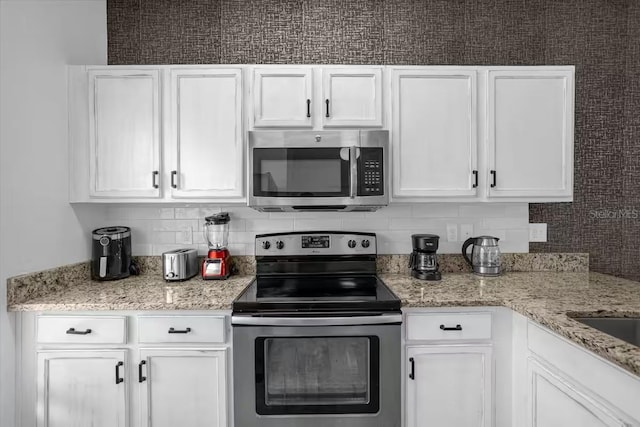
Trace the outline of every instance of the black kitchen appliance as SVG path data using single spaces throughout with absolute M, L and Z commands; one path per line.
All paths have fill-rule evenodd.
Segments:
M 112 226 L 95 229 L 92 233 L 92 259 L 91 266 L 92 278 L 96 280 L 113 280 L 125 278 L 130 275 L 131 261 L 131 231 L 129 227 L 119 226 Z
M 294 232 L 257 235 L 255 240 L 256 277 L 232 303 L 234 387 L 234 411 L 235 423 L 244 427 L 339 427 L 401 426 L 401 401 L 400 346 L 402 317 L 399 299 L 376 274 L 376 235 L 372 233 L 342 232 Z
M 411 275 L 416 278 L 423 280 L 429 280 L 434 281 L 441 280 L 441 274 L 438 270 L 439 266 L 436 253 L 439 241 L 439 236 L 431 234 L 414 234 L 411 236 L 413 248 L 413 251 L 410 257 L 409 267 L 411 268 Z

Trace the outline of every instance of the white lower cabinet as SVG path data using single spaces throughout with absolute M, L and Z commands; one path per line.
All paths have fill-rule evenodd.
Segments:
M 226 392 L 227 379 L 226 370 L 226 350 L 194 349 L 141 349 L 137 380 L 140 385 L 140 425 L 144 427 L 173 427 L 177 426 L 202 427 L 227 427 Z
M 564 427 L 568 426 L 591 427 L 624 427 L 630 425 L 616 416 L 613 412 L 603 404 L 581 392 L 576 384 L 551 372 L 534 359 L 530 357 L 528 375 L 531 387 L 530 391 L 529 426 L 534 427 Z
M 230 353 L 228 312 L 204 311 L 184 311 L 168 314 L 164 312 L 122 312 L 105 315 L 95 312 L 46 314 L 22 313 L 17 324 L 19 343 L 17 402 L 19 427 L 229 427 L 230 383 L 228 371 Z
M 513 350 L 513 425 L 532 427 L 640 427 L 640 378 L 607 361 L 540 325 L 516 313 L 514 317 L 513 330 L 514 343 Z M 516 337 L 526 337 L 517 340 Z
M 408 375 L 406 390 L 406 427 L 440 426 L 455 427 L 491 427 L 492 401 L 492 347 L 487 345 L 476 346 L 466 345 L 444 345 L 442 346 L 408 346 L 406 355 Z
M 128 409 L 126 388 L 127 350 L 49 350 L 38 352 L 37 361 L 37 427 L 123 427 L 128 425 L 127 420 Z

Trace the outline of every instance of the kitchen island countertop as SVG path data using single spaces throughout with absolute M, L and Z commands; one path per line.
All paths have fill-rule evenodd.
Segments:
M 403 307 L 446 307 L 505 306 L 541 324 L 636 375 L 640 375 L 640 348 L 610 336 L 573 320 L 568 315 L 640 317 L 640 283 L 598 273 L 552 272 L 509 272 L 497 277 L 481 277 L 468 273 L 446 273 L 440 282 L 430 282 L 413 279 L 407 274 L 381 273 L 381 277 L 402 301 Z M 252 279 L 251 275 L 233 276 L 223 281 L 205 281 L 198 277 L 184 282 L 166 282 L 157 275 L 141 275 L 117 281 L 105 282 L 77 279 L 65 286 L 51 287 L 50 291 L 20 302 L 9 300 L 8 311 L 35 311 L 170 310 L 229 310 L 233 300 Z

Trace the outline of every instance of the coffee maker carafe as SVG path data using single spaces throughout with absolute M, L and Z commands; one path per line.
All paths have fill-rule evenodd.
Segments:
M 462 247 L 462 254 L 469 265 L 473 267 L 473 273 L 484 276 L 496 276 L 500 274 L 500 250 L 498 246 L 498 238 L 491 236 L 481 236 L 469 238 L 465 241 Z M 468 256 L 467 249 L 471 245 L 473 245 L 471 258 Z
M 441 274 L 438 270 L 439 266 L 437 260 L 436 252 L 438 248 L 439 236 L 430 234 L 412 234 L 413 251 L 410 257 L 409 267 L 411 268 L 411 275 L 416 278 L 423 280 L 432 280 L 434 281 L 441 280 Z

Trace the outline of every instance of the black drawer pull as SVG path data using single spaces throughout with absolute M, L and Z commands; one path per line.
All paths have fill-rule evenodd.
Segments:
M 440 327 L 441 330 L 446 331 L 462 331 L 462 328 L 460 324 L 458 324 L 454 327 L 445 327 L 445 325 L 441 324 Z
M 66 332 L 66 334 L 81 335 L 86 335 L 91 333 L 92 331 L 91 329 L 87 329 L 84 331 L 76 331 L 75 328 L 69 328 Z
M 473 182 L 472 188 L 477 188 L 478 186 L 478 172 L 477 170 L 473 170 L 472 173 L 474 177 L 474 184 Z
M 492 176 L 492 183 L 490 185 L 491 188 L 493 188 L 497 186 L 496 181 L 497 178 L 496 177 L 497 174 L 495 170 L 491 170 L 490 173 Z
M 191 332 L 191 328 L 187 327 L 186 329 L 182 330 L 177 330 L 172 327 L 170 327 L 168 331 L 169 334 L 185 334 Z
M 138 369 L 139 383 L 140 383 L 144 382 L 147 378 L 147 377 L 142 375 L 143 367 L 143 365 L 146 365 L 146 361 L 145 360 L 141 360 L 139 364 Z
M 415 365 L 414 358 L 412 357 L 408 359 L 411 365 L 411 370 L 409 374 L 409 378 L 413 380 L 415 379 Z
M 311 116 L 310 110 L 311 100 L 309 99 L 306 100 L 307 108 L 307 117 L 310 118 Z
M 330 113 L 329 106 L 330 102 L 329 99 L 327 99 L 325 100 L 326 106 L 326 113 L 325 117 L 329 118 L 330 117 Z
M 120 370 L 119 372 L 120 367 L 124 365 L 125 364 L 121 361 L 119 361 L 116 366 L 115 369 L 115 380 L 116 384 L 120 384 L 120 383 L 124 382 L 124 379 L 120 377 Z

